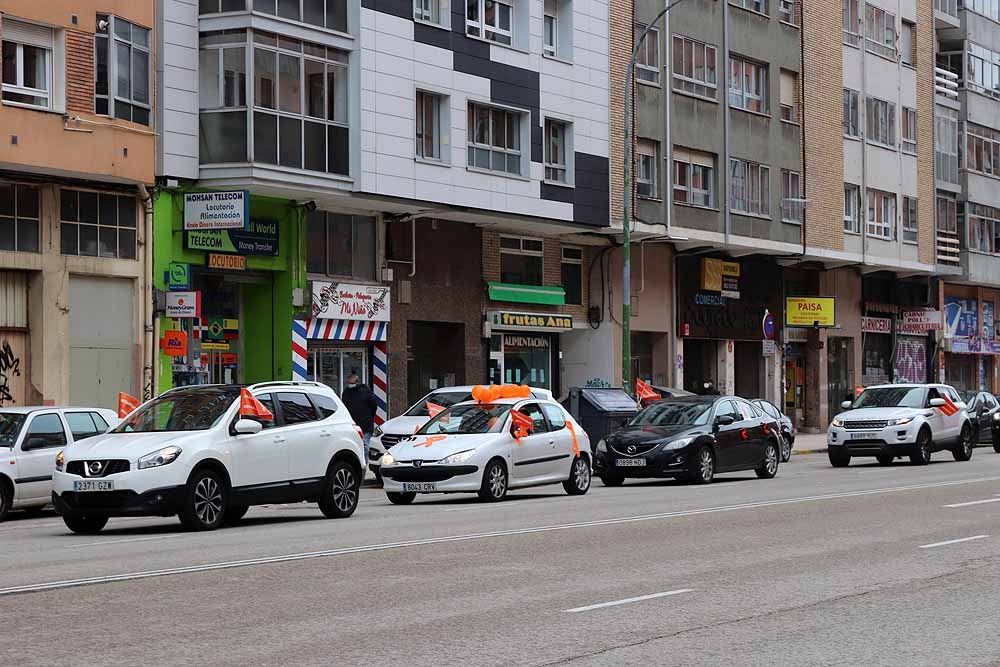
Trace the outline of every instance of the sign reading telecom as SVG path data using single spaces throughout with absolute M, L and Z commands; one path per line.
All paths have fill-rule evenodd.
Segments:
M 184 230 L 203 230 L 236 229 L 245 227 L 249 218 L 249 205 L 250 199 L 248 191 L 229 191 L 225 192 L 210 192 L 186 193 L 184 201 Z
M 245 228 L 235 229 L 198 230 L 185 232 L 187 249 L 198 250 L 214 253 L 231 254 L 253 256 L 276 256 L 279 250 L 278 239 L 278 224 L 276 220 L 249 220 Z
M 793 327 L 834 327 L 836 323 L 835 318 L 835 297 L 786 297 L 785 309 L 786 326 Z

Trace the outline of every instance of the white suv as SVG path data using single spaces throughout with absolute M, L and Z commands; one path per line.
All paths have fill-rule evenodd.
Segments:
M 363 472 L 362 435 L 337 395 L 325 385 L 309 382 L 269 382 L 247 388 L 273 415 L 273 420 L 240 417 L 240 385 L 203 385 L 173 389 L 142 405 L 109 433 L 69 446 L 57 456 L 52 501 L 72 532 L 89 533 L 99 532 L 113 515 L 179 516 L 183 526 L 196 530 L 211 530 L 242 518 L 252 504 L 316 501 L 324 515 L 331 518 L 349 517 L 356 509 Z
M 835 416 L 828 430 L 828 451 L 830 463 L 835 467 L 846 467 L 853 456 L 875 457 L 881 465 L 889 465 L 894 458 L 906 456 L 915 464 L 928 464 L 933 452 L 950 449 L 957 461 L 967 461 L 971 458 L 975 442 L 974 429 L 966 411 L 966 406 L 954 388 L 943 384 L 907 385 L 900 384 L 867 387 L 854 402 L 846 401 L 841 405 L 846 411 Z

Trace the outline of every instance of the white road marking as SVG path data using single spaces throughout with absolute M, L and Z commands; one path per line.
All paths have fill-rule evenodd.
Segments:
M 75 544 L 65 545 L 64 548 L 73 549 L 114 544 L 159 540 L 182 537 L 184 535 L 178 534 L 169 535 L 142 537 L 94 542 L 81 544 Z
M 890 467 L 874 469 L 860 470 L 858 472 L 859 475 L 870 474 L 882 474 L 902 471 L 909 469 L 903 465 L 898 467 Z
M 820 501 L 876 495 L 959 485 L 1000 481 L 1000 476 L 986 477 L 818 495 L 689 510 L 613 518 L 572 523 L 447 536 L 406 541 L 358 546 L 310 552 L 262 557 L 233 561 L 209 563 L 171 568 L 39 583 L 0 588 L 0 596 L 53 590 L 90 585 L 131 581 L 164 576 L 197 573 L 269 564 L 290 562 L 431 545 L 604 526 L 659 520 Z
M 945 505 L 942 507 L 949 508 L 957 508 L 991 503 L 1000 502 L 1000 498 L 991 498 L 987 499 L 951 504 Z
M 919 546 L 920 549 L 927 549 L 961 543 L 984 539 L 989 536 L 984 534 L 969 537 L 940 542 Z
M 670 596 L 693 592 L 693 589 L 679 589 L 670 591 L 640 596 L 575 608 L 564 610 L 564 613 L 579 613 L 609 607 L 632 603 Z

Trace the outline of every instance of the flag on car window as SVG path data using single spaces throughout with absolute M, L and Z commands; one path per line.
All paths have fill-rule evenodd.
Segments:
M 118 417 L 123 418 L 140 406 L 140 402 L 139 399 L 125 392 L 119 392 L 118 397 Z
M 638 378 L 637 377 L 635 389 L 636 391 L 636 396 L 640 404 L 648 400 L 652 401 L 659 400 L 662 398 L 660 394 L 655 391 L 649 384 Z
M 957 406 L 946 393 L 940 392 L 941 397 L 944 401 L 944 405 L 940 406 L 939 409 L 945 416 L 951 416 L 957 413 L 960 410 Z
M 518 411 L 511 411 L 513 432 L 515 439 L 519 441 L 523 437 L 530 435 L 533 430 L 534 424 L 533 420 L 528 416 Z
M 249 389 L 241 389 L 240 400 L 240 417 L 255 417 L 265 421 L 273 421 L 274 417 L 270 410 L 251 394 Z
M 425 401 L 425 402 L 429 417 L 433 418 L 446 409 L 445 407 L 434 403 L 430 401 Z

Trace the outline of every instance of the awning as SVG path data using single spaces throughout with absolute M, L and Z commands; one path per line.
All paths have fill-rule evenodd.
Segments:
M 488 285 L 488 295 L 491 300 L 500 301 L 558 306 L 565 305 L 565 291 L 562 287 L 550 286 L 538 286 L 500 283 L 491 281 Z

